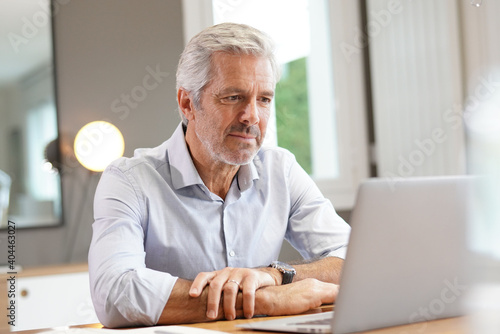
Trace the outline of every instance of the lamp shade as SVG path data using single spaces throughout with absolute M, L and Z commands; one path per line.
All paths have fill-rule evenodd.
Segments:
M 80 129 L 75 138 L 74 143 L 74 150 L 77 160 L 86 168 L 92 171 L 98 172 L 102 171 L 114 160 L 122 156 L 124 152 L 124 140 L 122 135 L 118 128 L 109 122 L 103 121 L 95 121 L 87 124 Z

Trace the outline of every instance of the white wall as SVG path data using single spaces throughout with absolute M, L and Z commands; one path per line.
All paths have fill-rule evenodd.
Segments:
M 175 73 L 178 59 L 183 47 L 182 11 L 180 0 L 150 0 L 146 1 L 128 0 L 72 0 L 58 7 L 55 17 L 55 40 L 56 76 L 58 93 L 59 125 L 64 146 L 71 147 L 77 131 L 86 123 L 94 120 L 107 119 L 116 125 L 123 133 L 125 140 L 125 156 L 132 156 L 134 148 L 156 146 L 168 138 L 179 122 L 175 99 Z M 93 193 L 99 176 L 89 174 L 73 159 L 66 159 L 64 163 L 63 178 L 64 225 L 60 227 L 23 230 L 17 230 L 16 259 L 18 264 L 27 266 L 86 261 L 91 235 Z M 6 233 L 0 235 L 0 248 L 6 247 Z M 155 79 L 151 72 L 162 72 Z

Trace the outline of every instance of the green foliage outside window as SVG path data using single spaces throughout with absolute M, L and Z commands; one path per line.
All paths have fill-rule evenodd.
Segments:
M 276 111 L 277 137 L 279 146 L 287 149 L 295 155 L 298 162 L 310 175 L 312 171 L 309 124 L 306 66 L 306 58 L 300 58 L 284 65 L 281 79 L 276 88 L 276 95 L 275 99 Z

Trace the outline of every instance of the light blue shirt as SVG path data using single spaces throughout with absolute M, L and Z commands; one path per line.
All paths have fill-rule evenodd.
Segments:
M 350 228 L 336 213 L 331 203 L 324 198 L 313 181 L 299 165 L 292 154 L 282 148 L 262 148 L 250 164 L 241 166 L 230 187 L 225 200 L 210 192 L 201 179 L 193 163 L 185 142 L 183 129 L 180 124 L 171 138 L 156 148 L 136 150 L 133 158 L 122 158 L 110 165 L 102 175 L 95 195 L 93 235 L 89 253 L 89 263 L 91 294 L 99 320 L 106 326 L 113 327 L 156 324 L 178 277 L 193 280 L 199 272 L 220 270 L 225 267 L 252 267 L 267 266 L 278 257 L 284 237 L 292 244 L 304 258 L 328 256 L 345 257 Z

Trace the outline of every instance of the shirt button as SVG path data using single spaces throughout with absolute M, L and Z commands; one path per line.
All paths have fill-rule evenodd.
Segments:
M 229 253 L 229 254 L 230 257 L 234 257 L 235 255 L 235 253 L 232 249 Z

